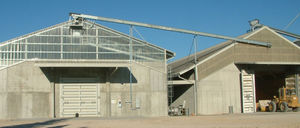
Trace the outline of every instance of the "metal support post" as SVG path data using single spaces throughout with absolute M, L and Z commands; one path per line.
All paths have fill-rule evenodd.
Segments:
M 299 89 L 299 74 L 295 74 L 295 86 L 296 94 L 298 97 L 298 101 L 300 104 L 300 100 Z
M 60 59 L 64 59 L 63 56 L 63 45 L 64 47 L 63 42 L 64 44 L 63 39 L 63 27 L 60 28 L 60 34 L 61 36 L 60 41 L 61 39 L 60 44 Z
M 20 42 L 18 40 L 17 46 L 17 50 L 15 51 L 16 53 L 16 58 L 18 62 L 20 59 Z
M 9 49 L 10 49 L 9 56 L 9 61 L 8 65 L 9 65 L 13 64 L 12 60 L 13 62 L 13 44 L 8 45 L 10 46 Z
M 197 43 L 196 39 L 197 35 L 195 35 L 193 39 L 194 47 L 194 64 L 195 62 L 194 67 L 194 80 L 195 78 L 194 86 L 193 91 L 194 89 L 194 110 L 196 116 L 198 113 L 197 108 L 198 104 L 197 95 L 197 86 L 198 76 L 197 61 Z
M 168 99 L 169 97 L 168 101 L 169 99 L 168 103 L 169 101 L 169 106 L 171 106 L 173 102 L 173 95 L 174 97 L 173 90 L 174 92 L 173 83 L 172 82 L 170 83 L 168 82 L 167 87 L 168 85 Z M 172 76 L 171 77 L 172 73 L 171 67 L 169 67 L 168 76 L 168 81 L 170 81 L 172 81 Z
M 13 64 L 15 61 L 15 53 L 16 55 L 15 44 L 13 43 L 11 43 L 11 48 L 12 46 L 11 50 L 11 54 L 10 52 L 11 56 L 11 63 Z
M 130 71 L 129 77 L 130 75 L 130 107 L 132 108 L 133 107 L 132 104 L 132 66 L 133 52 L 132 45 L 133 31 L 133 27 L 134 26 L 130 25 L 130 38 L 129 45 L 130 59 L 130 66 L 129 69 L 130 67 L 129 73 Z
M 27 60 L 28 58 L 28 46 L 27 42 L 28 44 L 28 39 L 25 39 L 25 45 L 24 43 L 25 47 L 24 45 L 25 49 L 24 52 L 25 50 L 24 55 L 24 59 Z
M 99 38 L 98 31 L 100 30 L 96 29 L 96 38 L 97 36 L 96 41 L 96 45 L 98 46 L 99 44 Z M 99 57 L 99 48 L 100 47 L 96 47 L 96 58 L 98 61 Z

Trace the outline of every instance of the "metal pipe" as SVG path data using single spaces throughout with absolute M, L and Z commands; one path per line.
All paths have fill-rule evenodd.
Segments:
M 267 47 L 271 47 L 271 44 L 269 43 L 256 41 L 243 39 L 236 38 L 220 35 L 213 34 L 201 32 L 188 30 L 175 28 L 163 26 L 157 25 L 148 24 L 144 23 L 135 22 L 131 21 L 121 20 L 117 19 L 94 16 L 82 14 L 70 13 L 70 16 L 74 18 L 75 20 L 78 19 L 82 19 L 82 18 L 86 19 L 101 20 L 99 21 L 111 22 L 115 23 L 131 25 L 150 28 L 163 30 L 177 32 L 189 34 L 196 35 L 211 37 L 216 38 L 224 39 L 228 40 L 232 40 L 244 43 L 259 45 Z
M 296 94 L 298 97 L 298 101 L 300 104 L 300 100 L 299 89 L 299 74 L 295 74 L 295 84 Z
M 268 27 L 278 33 L 288 36 L 295 38 L 300 39 L 300 35 L 289 32 L 282 30 L 271 27 Z
M 284 30 L 288 30 L 286 29 L 290 27 L 289 26 L 293 24 L 300 15 L 300 13 L 298 13 L 290 22 L 284 29 Z
M 53 93 L 52 92 L 53 96 L 52 98 L 53 98 L 52 102 L 53 102 L 52 106 L 53 104 L 53 118 L 56 118 L 56 105 L 55 101 L 56 103 L 56 98 L 55 94 L 56 94 L 55 88 L 57 80 L 57 75 L 56 71 L 52 66 L 50 69 L 51 78 L 50 82 L 51 80 L 50 85 L 52 86 L 53 90 L 52 89 Z
M 196 116 L 197 114 L 197 108 L 198 104 L 197 100 L 198 102 L 197 97 L 197 84 L 198 76 L 197 61 L 197 53 L 196 55 L 197 51 L 197 43 L 196 36 L 197 38 L 196 34 L 193 39 L 194 47 L 194 64 L 195 62 L 194 66 L 195 64 L 194 69 L 194 80 L 195 80 L 193 88 L 194 92 L 194 110 Z
M 132 45 L 133 31 L 133 27 L 134 26 L 130 25 L 130 40 L 129 45 L 130 59 L 130 67 L 129 65 L 130 69 L 130 107 L 133 108 L 132 103 L 132 66 L 133 52 Z

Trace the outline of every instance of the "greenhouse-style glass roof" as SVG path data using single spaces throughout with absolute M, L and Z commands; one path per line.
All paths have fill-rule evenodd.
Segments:
M 30 34 L 7 41 L 0 44 L 0 67 L 8 66 L 18 62 L 33 59 L 45 59 L 49 60 L 56 59 L 63 60 L 67 59 L 96 60 L 130 60 L 130 46 L 132 49 L 132 55 L 133 61 L 142 62 L 150 62 L 167 61 L 164 59 L 173 57 L 174 53 L 135 38 L 132 38 L 132 45 L 130 45 L 130 36 L 89 21 L 83 21 L 83 28 L 70 28 L 72 25 L 72 21 L 68 21 Z

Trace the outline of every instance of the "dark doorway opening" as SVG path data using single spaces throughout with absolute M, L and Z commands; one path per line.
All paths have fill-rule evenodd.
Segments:
M 278 97 L 278 89 L 286 85 L 286 79 L 289 75 L 297 73 L 299 71 L 299 67 L 298 65 L 294 65 L 268 64 L 237 64 L 240 70 L 246 70 L 253 71 L 255 75 L 255 94 L 256 106 L 258 111 L 267 111 L 268 103 L 271 100 L 276 96 Z M 268 101 L 262 101 L 264 100 L 270 100 Z
M 277 96 L 278 94 L 278 89 L 283 86 L 285 86 L 285 81 L 286 73 L 284 72 L 278 72 L 272 71 L 268 70 L 270 71 L 256 71 L 255 74 L 256 93 L 256 99 L 257 103 L 259 100 L 272 100 L 273 98 L 273 96 Z

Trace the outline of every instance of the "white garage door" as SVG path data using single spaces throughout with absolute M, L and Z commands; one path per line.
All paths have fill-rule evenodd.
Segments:
M 99 92 L 97 84 L 89 84 L 77 83 L 74 83 L 70 84 L 61 84 L 60 87 L 60 116 L 63 117 L 74 117 L 76 113 L 78 113 L 80 118 L 81 117 L 95 117 L 99 116 L 99 96 Z
M 242 94 L 242 105 L 243 113 L 251 113 L 256 112 L 256 102 L 255 97 L 256 99 L 255 92 L 255 76 L 253 72 L 249 71 L 242 70 L 241 75 Z

